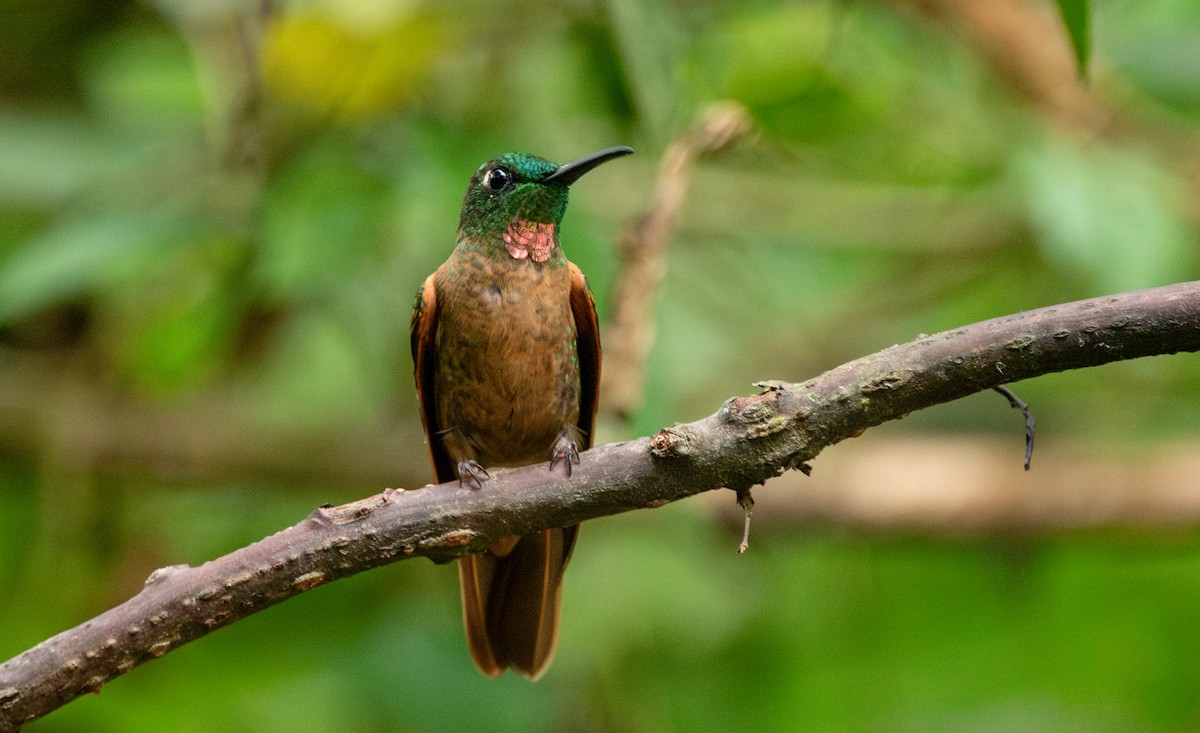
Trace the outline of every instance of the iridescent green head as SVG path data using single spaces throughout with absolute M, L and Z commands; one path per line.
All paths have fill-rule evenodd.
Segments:
M 605 149 L 565 165 L 557 165 L 539 157 L 523 153 L 507 153 L 481 166 L 472 177 L 462 205 L 459 229 L 459 246 L 492 248 L 517 259 L 528 258 L 536 262 L 546 261 L 558 240 L 558 227 L 566 210 L 569 186 L 585 173 L 606 161 L 632 153 L 632 148 L 622 146 Z

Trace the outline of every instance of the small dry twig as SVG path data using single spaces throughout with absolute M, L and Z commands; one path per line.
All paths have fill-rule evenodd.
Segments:
M 1024 470 L 1029 471 L 1031 467 L 1031 461 L 1035 438 L 1035 420 L 1029 405 L 1018 397 L 1007 386 L 999 385 L 992 389 L 1004 396 L 1013 408 L 1021 410 L 1025 420 L 1025 430 L 1026 448 L 1024 462 Z

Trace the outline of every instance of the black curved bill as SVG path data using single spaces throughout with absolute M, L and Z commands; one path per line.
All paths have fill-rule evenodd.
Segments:
M 572 162 L 560 166 L 542 182 L 554 182 L 569 186 L 590 170 L 607 161 L 633 153 L 633 148 L 626 146 L 616 146 L 599 151 Z

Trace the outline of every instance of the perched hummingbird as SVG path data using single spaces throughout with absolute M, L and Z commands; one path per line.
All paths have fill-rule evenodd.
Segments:
M 489 467 L 516 467 L 550 460 L 550 469 L 563 462 L 567 474 L 591 442 L 600 371 L 600 347 L 595 304 L 582 272 L 563 255 L 558 237 L 571 183 L 601 163 L 634 152 L 628 147 L 611 147 L 562 166 L 522 152 L 505 154 L 481 166 L 472 177 L 463 202 L 455 248 L 447 261 L 426 279 L 417 299 L 410 329 L 417 393 L 437 481 L 457 480 L 482 487 Z M 561 580 L 579 528 L 574 526 L 494 541 L 484 552 L 461 558 L 459 572 L 467 642 L 477 667 L 490 677 L 509 667 L 535 680 L 544 673 L 555 651 L 561 602 Z

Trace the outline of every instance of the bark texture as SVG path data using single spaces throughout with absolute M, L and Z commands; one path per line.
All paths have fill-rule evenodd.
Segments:
M 803 383 L 767 382 L 759 394 L 729 399 L 713 415 L 692 423 L 671 425 L 650 436 L 588 450 L 569 479 L 544 464 L 517 469 L 495 469 L 481 490 L 447 484 L 408 491 L 392 490 L 339 507 L 322 507 L 294 526 L 199 567 L 173 566 L 153 571 L 143 590 L 125 603 L 50 639 L 0 665 L 0 731 L 12 731 L 145 662 L 241 618 L 324 583 L 405 558 L 423 556 L 440 562 L 483 548 L 494 538 L 527 534 L 635 509 L 653 507 L 723 486 L 739 492 L 792 468 L 802 468 L 824 448 L 888 420 L 991 387 L 1049 373 L 1144 356 L 1200 350 L 1200 281 L 1064 304 L 992 320 L 929 336 L 853 361 Z

